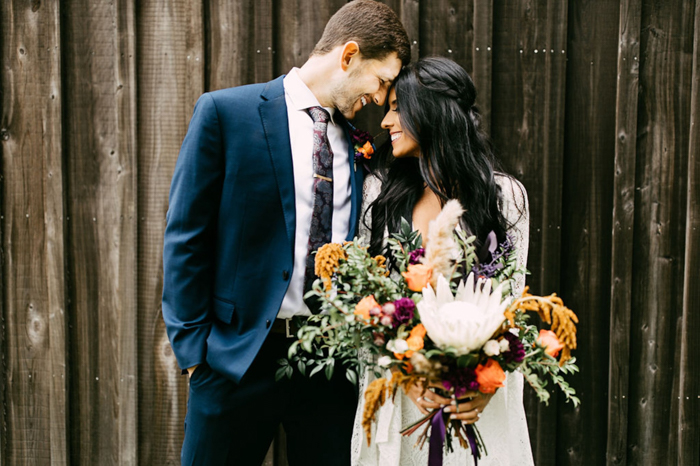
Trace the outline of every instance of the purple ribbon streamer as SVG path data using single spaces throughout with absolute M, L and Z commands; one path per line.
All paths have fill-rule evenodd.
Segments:
M 478 466 L 479 451 L 477 446 L 476 435 L 474 428 L 471 424 L 467 424 L 465 427 L 467 439 L 469 443 L 472 454 L 474 458 L 474 466 Z
M 443 466 L 443 451 L 446 432 L 446 428 L 444 418 L 444 412 L 442 407 L 437 414 L 432 417 L 431 424 L 431 430 L 429 448 L 429 461 L 428 466 Z

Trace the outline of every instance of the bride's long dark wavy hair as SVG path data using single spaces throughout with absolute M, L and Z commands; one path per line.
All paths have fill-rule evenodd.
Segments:
M 396 79 L 397 109 L 402 129 L 419 143 L 421 155 L 416 157 L 393 158 L 389 141 L 381 147 L 372 161 L 371 170 L 382 182 L 382 191 L 371 205 L 372 221 L 370 250 L 374 254 L 382 253 L 385 227 L 392 233 L 399 231 L 402 217 L 411 222 L 413 209 L 423 193 L 426 185 L 437 195 L 442 204 L 451 199 L 458 199 L 465 210 L 461 223 L 461 227 L 477 237 L 477 250 L 491 230 L 495 232 L 500 243 L 505 239 L 508 225 L 500 210 L 501 190 L 495 179 L 497 165 L 490 142 L 479 128 L 480 118 L 475 105 L 476 89 L 468 73 L 453 61 L 443 58 L 425 58 L 405 67 Z

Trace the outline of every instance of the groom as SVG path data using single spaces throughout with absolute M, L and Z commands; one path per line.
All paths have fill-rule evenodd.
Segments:
M 370 101 L 383 106 L 390 85 L 410 56 L 407 35 L 393 10 L 374 0 L 356 0 L 345 5 L 331 18 L 306 64 L 271 82 L 205 93 L 198 101 L 173 176 L 164 245 L 163 314 L 171 344 L 179 365 L 190 373 L 190 388 L 182 457 L 182 465 L 260 465 L 280 422 L 286 430 L 289 465 L 348 465 L 357 394 L 341 372 L 329 382 L 322 376 L 274 380 L 279 358 L 284 358 L 294 337 L 290 318 L 307 315 L 318 307 L 302 299 L 313 280 L 313 253 L 322 243 L 351 240 L 356 233 L 362 196 L 362 170 L 355 169 L 346 119 L 350 119 Z

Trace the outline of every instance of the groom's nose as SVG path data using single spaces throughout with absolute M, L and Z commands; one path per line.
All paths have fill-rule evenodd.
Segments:
M 382 87 L 381 86 L 379 90 L 373 94 L 373 99 L 375 103 L 375 104 L 379 106 L 383 106 L 385 102 L 387 95 L 387 90 Z

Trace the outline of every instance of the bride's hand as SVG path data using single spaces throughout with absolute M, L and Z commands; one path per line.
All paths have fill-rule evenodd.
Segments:
M 406 394 L 418 408 L 421 413 L 425 414 L 429 414 L 428 409 L 437 409 L 449 405 L 452 401 L 451 399 L 440 396 L 434 392 L 429 390 L 424 390 L 422 383 L 414 383 L 410 388 Z
M 454 398 L 451 402 L 451 405 L 443 410 L 446 412 L 451 414 L 449 419 L 460 420 L 466 424 L 473 424 L 479 420 L 479 416 L 490 401 L 494 394 L 486 394 L 476 391 L 478 392 L 470 392 L 465 395 L 465 397 L 471 397 L 471 401 L 460 402 L 458 403 Z

